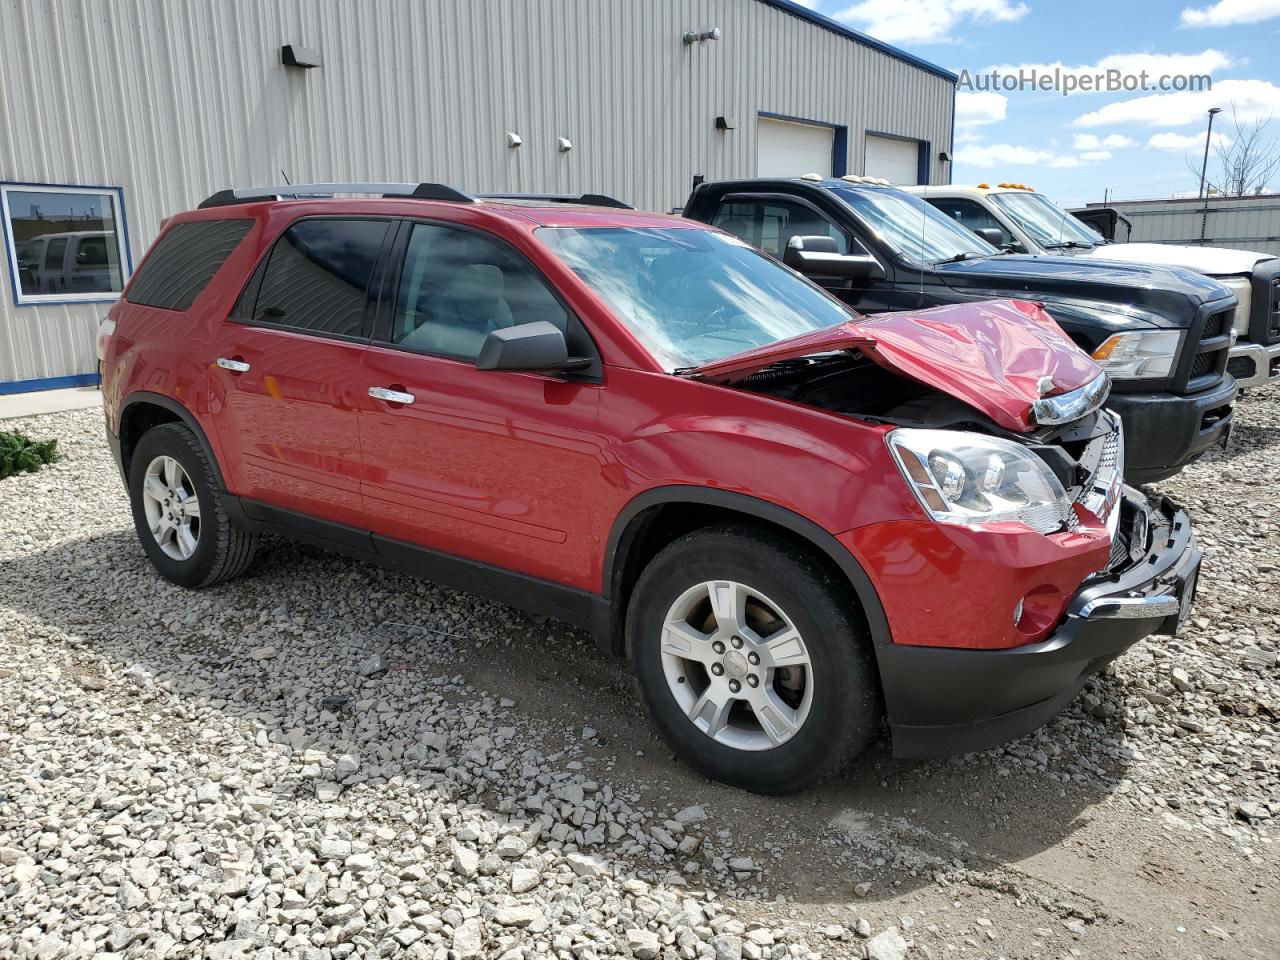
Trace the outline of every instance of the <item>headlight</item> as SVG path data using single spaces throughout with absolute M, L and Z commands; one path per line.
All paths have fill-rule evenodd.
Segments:
M 1169 378 L 1172 374 L 1182 335 L 1181 331 L 1146 331 L 1113 334 L 1095 350 L 1092 356 L 1113 380 Z
M 1020 521 L 1041 534 L 1059 530 L 1071 515 L 1071 504 L 1061 483 L 1038 457 L 1013 442 L 980 434 L 958 431 L 901 428 L 888 433 L 888 444 L 902 473 L 930 516 L 936 521 L 969 525 Z
M 1233 321 L 1233 329 L 1240 335 L 1247 334 L 1249 326 L 1252 286 L 1251 281 L 1244 277 L 1233 277 L 1219 280 L 1222 284 L 1230 289 L 1237 297 L 1238 305 L 1235 311 Z

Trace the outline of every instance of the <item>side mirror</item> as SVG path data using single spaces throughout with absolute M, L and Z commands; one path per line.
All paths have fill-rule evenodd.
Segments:
M 783 259 L 784 264 L 802 273 L 832 276 L 864 281 L 883 278 L 884 273 L 878 262 L 871 256 L 842 254 L 835 239 L 828 236 L 797 236 L 790 237 L 785 249 Z
M 534 321 L 492 331 L 486 336 L 475 363 L 477 370 L 559 371 L 571 367 L 566 340 L 563 331 L 548 321 Z
M 1007 241 L 1005 239 L 1003 231 L 997 228 L 985 227 L 987 228 L 976 228 L 972 231 L 978 236 L 993 246 L 1000 248 L 1006 245 Z

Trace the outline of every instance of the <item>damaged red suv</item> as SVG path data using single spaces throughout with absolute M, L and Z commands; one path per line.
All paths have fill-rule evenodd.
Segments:
M 258 533 L 283 534 L 568 621 L 592 632 L 604 650 L 628 658 L 652 721 L 673 750 L 705 775 L 761 792 L 794 791 L 843 766 L 887 723 L 895 755 L 928 758 L 991 746 L 1034 729 L 1066 705 L 1086 678 L 1145 635 L 1173 633 L 1189 610 L 1201 557 L 1185 512 L 1123 485 L 1120 425 L 1103 407 L 1108 380 L 1035 303 L 1006 301 L 862 318 L 800 276 L 726 233 L 682 219 L 568 202 L 470 197 L 441 185 L 312 185 L 219 194 L 168 223 L 103 328 L 106 417 L 144 550 L 163 576 L 186 587 L 211 587 L 247 569 Z M 380 195 L 344 200 L 316 194 L 364 192 Z

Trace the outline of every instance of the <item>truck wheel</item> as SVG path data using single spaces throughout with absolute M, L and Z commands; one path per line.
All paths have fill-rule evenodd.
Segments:
M 626 623 L 627 646 L 644 704 L 664 740 L 685 762 L 708 777 L 762 794 L 798 791 L 837 771 L 863 749 L 877 728 L 880 711 L 879 687 L 870 643 L 849 604 L 850 589 L 802 550 L 768 533 L 737 527 L 712 527 L 688 534 L 663 549 L 644 569 L 631 596 Z
M 222 492 L 214 485 L 212 470 L 203 447 L 186 425 L 166 423 L 147 431 L 138 442 L 129 468 L 129 492 L 136 531 L 146 554 L 163 577 L 182 586 L 197 588 L 212 586 L 239 575 L 251 563 L 256 537 L 232 525 L 224 507 Z

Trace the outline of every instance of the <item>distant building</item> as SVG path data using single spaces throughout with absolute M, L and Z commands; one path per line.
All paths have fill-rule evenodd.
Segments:
M 1213 196 L 1205 200 L 1195 198 L 1089 203 L 1086 208 L 1110 207 L 1118 211 L 1131 227 L 1122 222 L 1117 225 L 1115 240 L 1121 241 L 1193 244 L 1249 250 L 1280 256 L 1280 193 L 1238 197 Z

